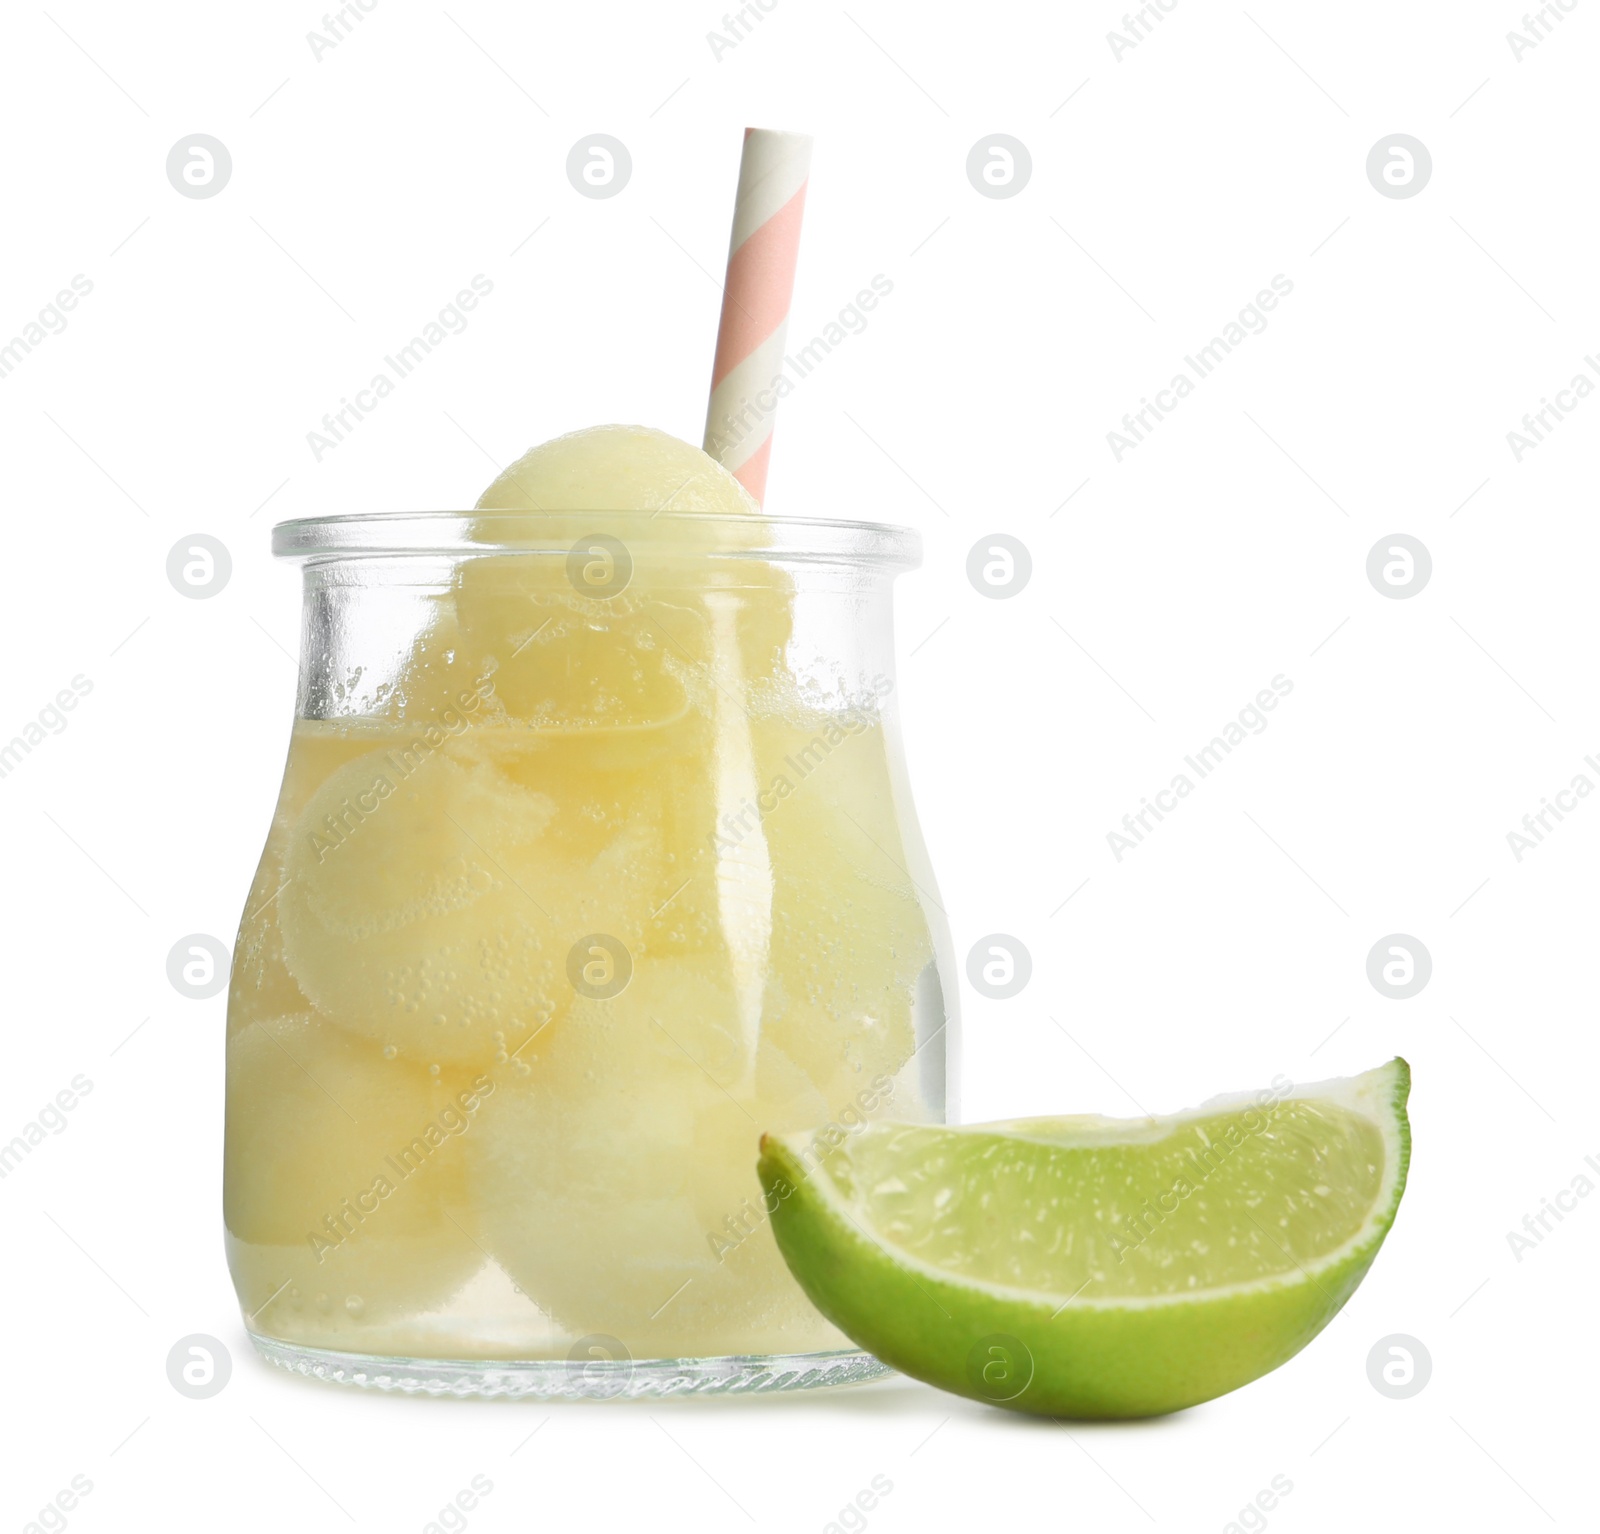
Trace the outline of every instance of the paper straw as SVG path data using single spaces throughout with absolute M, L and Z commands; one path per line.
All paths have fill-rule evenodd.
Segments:
M 786 329 L 795 275 L 812 140 L 806 135 L 763 129 L 746 129 L 704 442 L 705 451 L 729 468 L 759 503 L 764 497 L 776 400 L 773 387 L 782 375 Z

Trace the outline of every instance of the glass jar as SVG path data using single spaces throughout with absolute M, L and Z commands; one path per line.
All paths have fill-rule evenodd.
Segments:
M 907 787 L 897 726 L 891 584 L 920 554 L 911 531 L 869 524 L 671 513 L 500 513 L 383 514 L 292 522 L 275 529 L 274 551 L 303 564 L 304 606 L 298 706 L 281 793 L 237 940 L 228 1018 L 225 1213 L 230 1267 L 250 1334 L 265 1357 L 303 1373 L 369 1385 L 454 1394 L 600 1395 L 797 1387 L 866 1378 L 882 1371 L 812 1308 L 780 1260 L 754 1164 L 762 1132 L 812 1129 L 828 1144 L 871 1119 L 943 1121 L 954 1020 L 946 928 Z

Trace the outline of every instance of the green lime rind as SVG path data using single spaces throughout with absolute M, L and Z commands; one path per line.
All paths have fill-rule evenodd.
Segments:
M 1392 1225 L 1404 1189 L 1410 1156 L 1409 1065 L 1398 1058 L 1364 1076 L 1305 1090 L 1301 1097 L 1329 1088 L 1348 1088 L 1381 1128 L 1389 1161 L 1379 1195 L 1358 1232 L 1325 1258 L 1290 1272 L 1207 1290 L 1105 1300 L 1038 1293 L 950 1274 L 893 1247 L 865 1226 L 829 1174 L 830 1153 L 806 1173 L 807 1136 L 765 1136 L 758 1168 L 779 1248 L 794 1275 L 818 1310 L 860 1346 L 903 1373 L 959 1395 L 1025 1412 L 1064 1418 L 1121 1420 L 1169 1413 L 1223 1395 L 1264 1375 L 1298 1353 L 1327 1325 L 1363 1280 Z

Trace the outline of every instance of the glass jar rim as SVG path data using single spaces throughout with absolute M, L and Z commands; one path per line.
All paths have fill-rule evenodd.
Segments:
M 577 545 L 599 536 L 620 537 L 629 547 L 660 554 L 764 561 L 838 563 L 905 571 L 921 564 L 921 536 L 912 528 L 891 524 L 848 520 L 656 511 L 610 511 L 592 508 L 581 511 L 455 510 L 367 513 L 296 519 L 276 524 L 272 534 L 273 555 L 314 563 L 351 558 L 422 556 L 466 558 L 498 554 L 547 554 L 565 557 Z

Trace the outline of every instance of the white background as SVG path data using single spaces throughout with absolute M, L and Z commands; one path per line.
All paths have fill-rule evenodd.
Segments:
M 1597 1156 L 1593 869 L 1600 805 L 1589 798 L 1518 862 L 1506 836 L 1600 752 L 1593 670 L 1595 400 L 1586 400 L 1518 463 L 1505 435 L 1600 350 L 1594 279 L 1597 9 L 1586 1 L 1517 61 L 1522 3 L 1176 8 L 1118 60 L 1121 3 L 950 9 L 862 0 L 848 11 L 784 0 L 718 59 L 716 3 L 421 7 L 384 0 L 317 62 L 315 5 L 56 4 L 5 19 L 3 343 L 81 272 L 94 292 L 0 383 L 0 457 L 10 566 L 0 736 L 10 738 L 80 674 L 93 691 L 1 784 L 8 1011 L 0 1139 L 19 1131 L 80 1072 L 94 1089 L 0 1187 L 7 1321 L 5 1528 L 19 1529 L 77 1474 L 93 1483 L 70 1528 L 420 1529 L 478 1473 L 494 1483 L 468 1526 L 820 1530 L 877 1474 L 894 1483 L 869 1526 L 1222 1530 L 1278 1474 L 1292 1481 L 1271 1529 L 1582 1526 L 1589 1511 L 1600 1197 L 1587 1198 L 1519 1262 L 1506 1236 Z M 912 522 L 926 537 L 926 568 L 902 581 L 898 631 L 910 765 L 958 951 L 997 931 L 1029 946 L 1033 981 L 1006 1003 L 964 992 L 964 1116 L 1176 1108 L 1220 1090 L 1348 1073 L 1403 1052 L 1415 1068 L 1413 1177 L 1394 1232 L 1363 1288 L 1318 1341 L 1276 1374 L 1226 1399 L 1147 1425 L 1060 1428 L 897 1382 L 828 1397 L 577 1406 L 448 1403 L 347 1393 L 268 1371 L 246 1344 L 221 1254 L 222 1000 L 186 1001 L 166 981 L 166 953 L 186 933 L 231 937 L 268 821 L 293 704 L 298 583 L 267 554 L 269 524 L 292 515 L 469 504 L 496 468 L 547 436 L 602 420 L 642 421 L 699 440 L 741 131 L 750 122 L 818 135 L 790 344 L 814 334 L 878 272 L 894 293 L 783 405 L 773 454 L 772 511 Z M 472 320 L 319 464 L 305 435 L 478 272 L 495 286 Z M 1281 272 L 1294 292 L 1145 442 L 1116 462 L 1105 435 Z M 1119 863 L 1106 836 L 1279 673 L 1294 689 L 1256 735 Z M 168 1348 L 197 1331 L 225 1340 L 235 1372 L 220 1396 L 192 1402 L 167 1384 Z M 629 145 L 633 180 L 610 201 L 580 198 L 563 171 L 570 146 L 597 131 Z M 163 170 L 174 141 L 200 131 L 229 146 L 233 179 L 213 200 L 179 197 Z M 232 581 L 212 600 L 186 600 L 165 577 L 168 549 L 202 531 L 232 551 Z M 1034 576 L 1018 597 L 990 601 L 967 582 L 967 550 L 996 531 L 1028 546 Z M 1433 956 L 1429 986 L 1398 1002 L 1368 983 L 1366 954 L 1387 933 L 1413 934 Z M 1029 146 L 1032 180 L 1011 199 L 980 197 L 964 172 L 969 149 L 999 131 Z M 1368 1384 L 1367 1352 L 1392 1332 L 1420 1339 L 1434 1361 L 1428 1388 L 1396 1402 Z M 1433 177 L 1415 198 L 1381 197 L 1364 172 L 1369 149 L 1399 131 L 1427 144 Z M 1367 581 L 1368 549 L 1401 531 L 1432 552 L 1427 589 L 1394 601 Z

